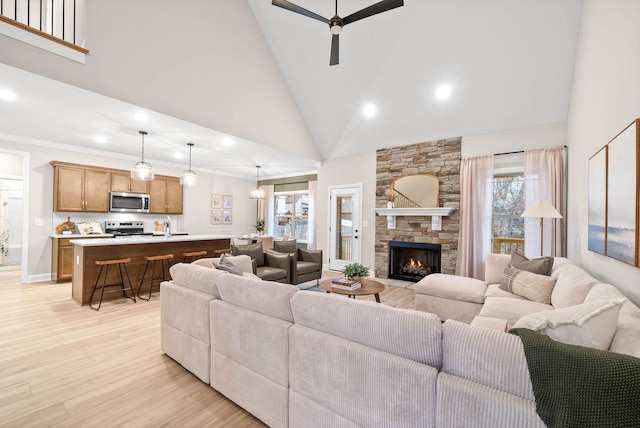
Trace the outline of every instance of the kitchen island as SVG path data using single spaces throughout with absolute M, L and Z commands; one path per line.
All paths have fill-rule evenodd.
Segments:
M 170 237 L 158 236 L 84 239 L 72 239 L 73 249 L 72 298 L 82 305 L 87 305 L 100 267 L 95 264 L 95 260 L 103 260 L 131 258 L 131 262 L 126 265 L 133 287 L 136 292 L 146 264 L 145 256 L 152 256 L 170 254 L 174 256 L 170 261 L 169 266 L 182 261 L 182 253 L 187 252 L 206 250 L 210 256 L 214 250 L 230 249 L 231 236 L 223 235 L 183 235 Z M 109 272 L 108 284 L 118 282 L 115 268 Z M 106 293 L 104 299 L 122 298 L 121 293 Z M 149 283 L 145 281 L 141 294 L 149 292 Z M 154 284 L 154 291 L 160 287 Z

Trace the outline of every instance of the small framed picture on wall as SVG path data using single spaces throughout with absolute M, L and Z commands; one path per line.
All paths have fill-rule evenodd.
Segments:
M 211 210 L 211 224 L 214 225 L 218 224 L 222 224 L 223 211 L 221 210 Z
M 222 195 L 218 194 L 212 194 L 211 197 L 211 209 L 221 209 L 222 207 Z
M 223 212 L 223 216 L 222 223 L 225 224 L 232 224 L 232 211 L 230 210 L 224 210 Z
M 223 207 L 225 210 L 234 208 L 233 207 L 233 196 L 231 195 L 223 195 Z

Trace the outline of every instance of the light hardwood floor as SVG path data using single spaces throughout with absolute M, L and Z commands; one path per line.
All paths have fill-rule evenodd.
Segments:
M 150 301 L 133 302 L 127 299 L 104 303 L 99 312 L 92 311 L 87 306 L 81 307 L 71 300 L 71 283 L 56 284 L 52 282 L 20 284 L 20 271 L 0 272 L 0 427 L 58 426 L 107 427 L 116 426 L 139 427 L 155 426 L 218 427 L 263 427 L 261 422 L 198 379 L 162 352 L 160 346 L 160 295 L 155 293 Z M 414 296 L 411 288 L 387 287 L 381 295 L 382 304 L 414 309 Z

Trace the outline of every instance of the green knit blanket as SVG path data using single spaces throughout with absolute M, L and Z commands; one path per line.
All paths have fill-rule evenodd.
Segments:
M 640 427 L 640 359 L 627 355 L 557 342 L 542 334 L 528 329 L 516 328 L 509 332 L 519 336 L 523 344 L 534 393 L 537 413 L 548 427 L 618 427 L 623 428 Z

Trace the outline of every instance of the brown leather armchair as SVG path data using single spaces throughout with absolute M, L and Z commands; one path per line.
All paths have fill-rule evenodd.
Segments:
M 231 245 L 231 251 L 232 255 L 247 255 L 251 257 L 254 268 L 254 274 L 261 278 L 262 280 L 286 283 L 290 283 L 291 256 L 287 254 L 276 253 L 272 251 L 263 251 L 262 243 L 245 245 Z
M 309 250 L 297 248 L 297 243 L 295 239 L 288 241 L 274 241 L 273 246 L 275 252 L 289 254 L 291 258 L 291 265 L 290 270 L 291 274 L 290 283 L 295 285 L 316 279 L 318 286 L 322 273 L 322 250 Z

